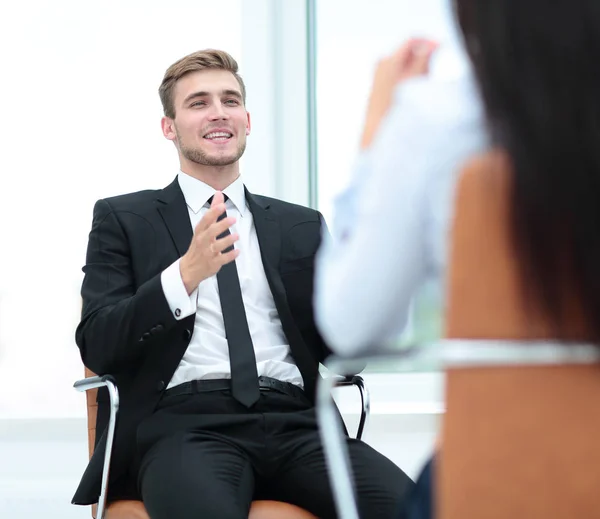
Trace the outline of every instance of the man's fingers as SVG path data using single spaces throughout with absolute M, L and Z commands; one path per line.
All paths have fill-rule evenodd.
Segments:
M 198 223 L 195 228 L 195 233 L 201 233 L 207 229 L 216 222 L 220 215 L 226 212 L 225 202 L 223 193 L 219 191 L 216 191 L 212 198 L 210 209 L 206 212 Z
M 224 204 L 224 196 L 222 192 L 218 191 L 213 195 L 213 199 L 211 203 L 211 208 L 217 206 L 221 204 Z
M 234 248 L 221 253 L 216 256 L 214 261 L 218 264 L 219 268 L 224 265 L 233 261 L 238 257 L 240 253 L 239 249 Z
M 226 207 L 224 203 L 218 204 L 213 203 L 210 208 L 203 216 L 196 226 L 195 229 L 195 233 L 198 234 L 208 229 L 212 225 L 216 222 L 220 215 L 226 211 Z
M 235 242 L 239 240 L 239 235 L 234 233 L 221 238 L 216 240 L 212 243 L 210 248 L 213 253 L 222 254 L 230 247 L 234 245 Z
M 232 226 L 236 221 L 235 217 L 227 217 L 219 221 L 216 221 L 212 224 L 210 226 L 207 230 L 207 232 L 212 239 L 220 235 Z

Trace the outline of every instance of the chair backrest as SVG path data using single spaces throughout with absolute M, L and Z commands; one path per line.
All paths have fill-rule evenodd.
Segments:
M 96 422 L 98 406 L 97 401 L 97 395 L 98 389 L 93 389 L 86 391 L 87 412 L 88 434 L 88 442 L 89 456 L 91 457 L 94 451 L 96 430 Z M 93 372 L 87 368 L 85 368 L 85 378 L 96 376 Z
M 470 367 L 448 369 L 446 373 L 446 414 L 443 422 L 437 475 L 436 516 L 442 519 L 505 519 L 514 517 L 545 518 L 600 517 L 600 412 L 600 368 L 596 365 L 571 365 L 556 366 Z M 462 173 L 457 190 L 451 245 L 445 337 L 453 339 L 553 339 L 552 327 L 542 312 L 525 306 L 509 226 L 511 172 L 507 162 L 498 152 L 471 161 Z M 575 310 L 568 333 L 585 339 L 586 331 Z

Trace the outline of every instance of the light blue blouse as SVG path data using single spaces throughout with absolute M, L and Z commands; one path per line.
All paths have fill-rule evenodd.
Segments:
M 317 256 L 315 286 L 315 308 L 317 324 L 327 343 L 339 354 L 353 354 L 381 344 L 400 333 L 407 323 L 411 299 L 422 283 L 432 277 L 443 283 L 449 226 L 452 213 L 454 188 L 458 174 L 469 157 L 484 150 L 487 146 L 481 102 L 472 77 L 467 75 L 459 79 L 443 81 L 422 77 L 401 84 L 396 90 L 393 105 L 370 149 L 359 157 L 349 185 L 334 201 L 334 213 L 330 235 L 326 235 Z

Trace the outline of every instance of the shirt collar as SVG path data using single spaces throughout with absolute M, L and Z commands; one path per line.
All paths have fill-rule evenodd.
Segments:
M 196 215 L 207 203 L 209 198 L 215 194 L 216 190 L 207 184 L 183 172 L 178 172 L 178 181 L 188 206 Z M 234 206 L 243 218 L 246 208 L 244 185 L 240 175 L 236 180 L 222 191 L 229 199 L 225 206 Z

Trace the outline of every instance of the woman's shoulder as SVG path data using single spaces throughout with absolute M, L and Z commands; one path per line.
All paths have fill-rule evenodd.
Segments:
M 482 179 L 499 178 L 509 178 L 511 174 L 512 169 L 510 157 L 506 151 L 499 147 L 493 147 L 489 149 L 473 155 L 469 159 L 465 164 L 462 171 L 462 176 L 474 177 Z

